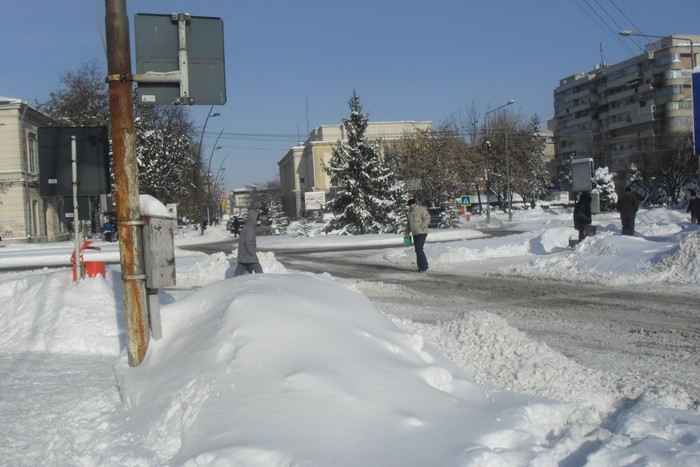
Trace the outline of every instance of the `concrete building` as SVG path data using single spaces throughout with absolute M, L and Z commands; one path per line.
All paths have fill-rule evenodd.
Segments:
M 48 126 L 51 122 L 50 118 L 20 99 L 0 97 L 0 236 L 4 242 L 39 242 L 65 240 L 69 238 L 65 221 L 63 200 L 59 198 L 45 198 L 40 195 L 39 178 L 38 127 Z
M 285 214 L 291 218 L 297 218 L 305 209 L 304 193 L 325 194 L 325 199 L 329 200 L 333 190 L 328 177 L 322 167 L 329 162 L 333 150 L 340 141 L 347 141 L 344 126 L 340 125 L 323 125 L 313 130 L 305 142 L 294 147 L 278 162 L 280 177 L 280 190 Z M 366 133 L 368 140 L 379 140 L 380 146 L 397 140 L 409 133 L 421 130 L 432 130 L 432 123 L 425 121 L 402 121 L 398 122 L 369 122 Z
M 228 208 L 226 211 L 230 216 L 245 217 L 245 216 L 250 205 L 250 192 L 248 188 L 235 188 L 237 189 L 230 190 L 228 194 Z
M 669 144 L 678 136 L 693 135 L 691 78 L 692 65 L 697 62 L 697 55 L 700 50 L 700 35 L 672 35 L 649 44 L 644 53 L 614 65 L 598 65 L 590 72 L 577 74 L 561 79 L 559 85 L 554 91 L 554 117 L 549 122 L 549 129 L 554 132 L 555 162 L 560 170 L 572 154 L 575 158 L 592 158 L 596 166 L 608 166 L 612 171 L 625 173 L 631 163 L 639 164 L 646 159 L 667 157 Z

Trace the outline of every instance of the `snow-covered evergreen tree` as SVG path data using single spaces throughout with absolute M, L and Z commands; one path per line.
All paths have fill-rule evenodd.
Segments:
M 363 114 L 359 97 L 354 91 L 349 103 L 351 114 L 349 119 L 344 119 L 343 123 L 347 136 L 347 143 L 340 140 L 333 151 L 329 163 L 323 167 L 330 179 L 331 184 L 338 188 L 335 198 L 327 203 L 327 208 L 335 214 L 325 228 L 326 232 L 341 234 L 358 234 L 394 231 L 402 227 L 401 221 L 405 219 L 405 203 L 407 199 L 404 185 L 397 177 L 391 167 L 382 161 L 378 141 L 369 142 L 365 135 L 368 124 L 368 116 Z
M 259 219 L 265 218 L 268 226 L 268 235 L 280 235 L 285 233 L 289 224 L 289 218 L 285 215 L 280 196 L 278 182 L 271 182 L 266 186 L 261 188 L 255 185 L 249 186 L 250 196 L 250 207 L 256 209 L 260 214 Z
M 268 231 L 269 235 L 281 235 L 285 233 L 289 224 L 289 220 L 285 214 L 281 203 L 278 197 L 274 197 L 268 207 Z
M 443 205 L 444 211 L 441 212 L 438 228 L 445 229 L 452 229 L 460 227 L 460 213 L 458 208 L 453 204 L 447 204 Z
M 311 226 L 309 222 L 308 216 L 304 215 L 301 215 L 298 221 L 296 231 L 296 237 L 309 237 L 312 230 Z
M 614 179 L 615 173 L 609 171 L 608 167 L 600 167 L 595 170 L 593 181 L 594 187 L 593 191 L 598 192 L 600 201 L 600 208 L 602 212 L 615 210 L 618 196 L 615 190 L 615 186 Z

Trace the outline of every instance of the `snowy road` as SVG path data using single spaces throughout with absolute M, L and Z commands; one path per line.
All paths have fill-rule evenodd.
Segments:
M 537 280 L 490 274 L 482 268 L 471 276 L 436 273 L 420 274 L 379 264 L 360 252 L 349 254 L 327 253 L 278 253 L 276 258 L 291 270 L 318 273 L 326 272 L 336 277 L 357 282 L 357 286 L 385 312 L 393 316 L 432 326 L 444 327 L 470 313 L 487 312 L 505 319 L 508 324 L 587 368 L 603 371 L 613 379 L 616 386 L 650 387 L 654 386 L 685 391 L 696 406 L 700 406 L 700 325 L 698 321 L 697 296 L 680 292 L 635 290 Z M 463 365 L 483 380 L 493 379 L 493 375 L 484 374 L 484 369 L 467 362 Z M 540 389 L 523 387 L 519 390 L 541 393 Z

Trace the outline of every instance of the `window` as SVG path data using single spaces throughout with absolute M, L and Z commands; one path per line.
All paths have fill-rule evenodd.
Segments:
M 32 133 L 28 133 L 28 152 L 27 168 L 28 172 L 32 173 L 36 173 L 38 170 L 37 152 L 36 149 L 37 145 L 37 141 L 36 134 Z

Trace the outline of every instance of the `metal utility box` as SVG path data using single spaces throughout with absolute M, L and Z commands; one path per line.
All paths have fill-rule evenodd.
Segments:
M 589 158 L 583 158 L 579 159 L 575 159 L 571 162 L 572 176 L 572 191 L 577 192 L 589 192 L 593 189 L 592 181 L 594 174 L 593 159 Z
M 150 289 L 156 289 L 164 287 L 173 286 L 176 284 L 176 275 L 174 245 L 174 230 L 176 227 L 176 223 L 175 219 L 163 217 L 151 216 L 143 216 L 144 228 L 143 227 L 144 250 L 144 263 L 146 279 L 146 287 Z

